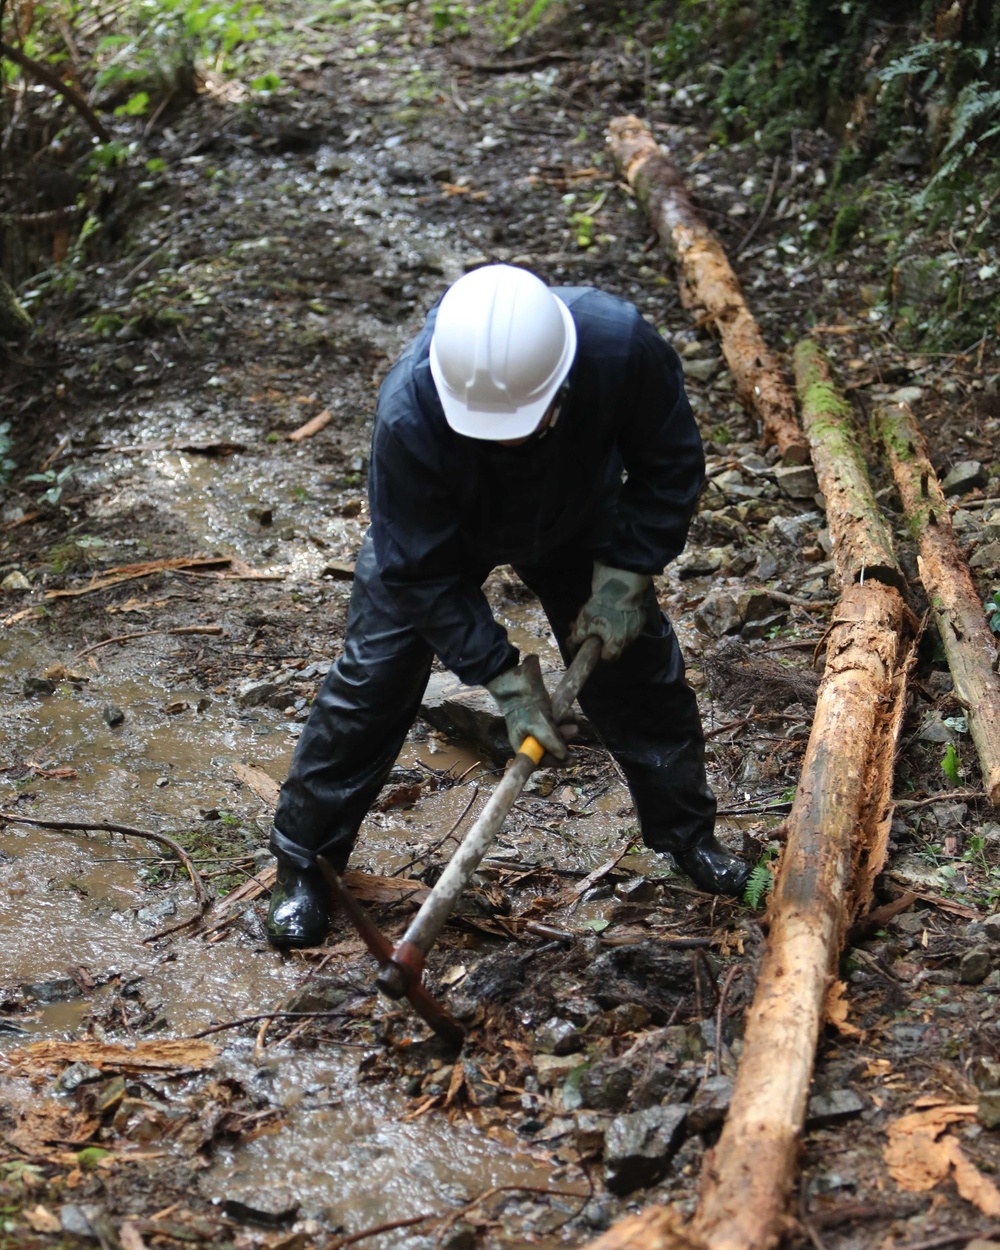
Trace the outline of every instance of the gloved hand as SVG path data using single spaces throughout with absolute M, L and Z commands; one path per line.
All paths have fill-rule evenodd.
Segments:
M 567 758 L 567 748 L 554 719 L 550 698 L 543 681 L 538 656 L 533 654 L 528 656 L 517 666 L 507 670 L 485 684 L 492 695 L 505 719 L 510 742 L 516 753 L 527 735 L 531 735 L 556 759 L 562 761 Z
M 585 602 L 572 626 L 567 642 L 571 649 L 577 649 L 588 636 L 598 636 L 602 641 L 601 660 L 609 661 L 619 658 L 627 646 L 640 635 L 645 619 L 643 597 L 652 580 L 650 576 L 614 568 L 595 562 L 594 566 L 591 597 Z

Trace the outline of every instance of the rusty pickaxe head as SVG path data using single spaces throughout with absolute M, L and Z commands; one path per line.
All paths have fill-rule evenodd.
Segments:
M 330 890 L 335 906 L 343 912 L 359 932 L 369 951 L 376 959 L 384 972 L 397 968 L 392 944 L 370 917 L 368 913 L 346 888 L 337 872 L 322 855 L 316 859 Z M 458 1050 L 465 1040 L 465 1030 L 424 986 L 421 979 L 422 968 L 413 975 L 407 975 L 392 984 L 401 986 L 401 993 L 389 993 L 393 997 L 405 997 L 416 1012 L 443 1041 Z

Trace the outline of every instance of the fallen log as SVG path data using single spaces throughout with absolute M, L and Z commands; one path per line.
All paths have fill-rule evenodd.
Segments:
M 889 527 L 872 493 L 863 452 L 858 441 L 852 406 L 835 389 L 827 359 L 813 339 L 800 340 L 794 351 L 794 368 L 802 422 L 810 444 L 812 461 L 824 500 L 839 582 L 845 586 L 872 577 L 905 591 L 905 579 L 896 559 Z
M 876 581 L 848 586 L 835 612 L 827 647 L 827 661 L 795 801 L 787 823 L 788 839 L 769 909 L 770 932 L 755 996 L 747 1017 L 745 1041 L 730 1110 L 719 1141 L 703 1172 L 702 1202 L 693 1229 L 710 1250 L 765 1250 L 779 1240 L 790 1196 L 817 1043 L 847 924 L 846 897 L 852 862 L 869 831 L 887 823 L 893 751 L 883 740 L 898 718 L 892 714 L 901 701 L 906 609 L 899 591 Z
M 994 807 L 1000 807 L 1000 678 L 996 673 L 997 645 L 987 623 L 983 605 L 951 523 L 948 506 L 927 452 L 926 444 L 907 406 L 894 404 L 876 410 L 874 426 L 890 464 L 910 528 L 918 543 L 918 566 L 954 682 L 954 693 L 966 710 L 970 732 L 980 761 L 985 791 Z
M 719 332 L 723 354 L 734 378 L 740 399 L 761 421 L 764 447 L 776 444 L 785 464 L 804 464 L 808 459 L 810 450 L 796 419 L 794 400 L 750 310 L 720 241 L 701 219 L 668 155 L 635 116 L 613 118 L 608 127 L 608 141 L 614 159 L 646 210 L 661 240 L 672 252 L 681 270 L 681 294 L 686 306 L 702 306 Z
M 786 823 L 787 841 L 768 911 L 771 928 L 754 998 L 747 1014 L 744 1043 L 730 1108 L 718 1144 L 704 1162 L 699 1210 L 686 1226 L 672 1210 L 655 1207 L 612 1228 L 590 1250 L 770 1250 L 784 1234 L 816 1049 L 831 992 L 836 987 L 836 963 L 852 917 L 867 908 L 872 880 L 884 857 L 891 812 L 892 765 L 901 719 L 911 641 L 906 630 L 910 616 L 899 589 L 873 577 L 855 578 L 854 560 L 863 547 L 853 528 L 866 525 L 876 506 L 853 432 L 841 413 L 837 421 L 818 420 L 812 439 L 820 448 L 818 472 L 824 492 L 838 501 L 837 547 L 846 543 L 847 553 L 837 552 L 837 566 L 847 583 L 834 612 L 827 639 L 826 662 L 795 799 Z M 899 576 L 890 543 L 884 543 L 879 564 L 894 581 Z M 848 461 L 843 480 L 831 448 L 840 442 Z

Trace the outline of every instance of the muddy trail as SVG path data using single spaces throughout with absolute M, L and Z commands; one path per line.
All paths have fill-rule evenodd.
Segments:
M 694 1209 L 702 1165 L 724 1118 L 766 931 L 766 866 L 779 851 L 809 729 L 836 583 L 822 504 L 808 470 L 783 475 L 741 404 L 712 335 L 681 304 L 673 272 L 604 148 L 607 121 L 630 110 L 647 116 L 727 248 L 769 345 L 781 353 L 812 328 L 830 354 L 860 420 L 885 396 L 909 402 L 926 432 L 985 601 L 1000 563 L 997 364 L 988 338 L 963 355 L 910 354 L 868 312 L 869 248 L 826 261 L 800 231 L 834 154 L 825 135 L 801 133 L 779 188 L 753 142 L 714 147 L 688 92 L 651 93 L 641 46 L 578 24 L 547 29 L 519 62 L 473 40 L 435 41 L 426 14 L 408 11 L 317 24 L 281 71 L 291 90 L 253 106 L 208 90 L 141 139 L 156 172 L 118 179 L 99 253 L 77 265 L 73 289 L 44 295 L 36 336 L 0 381 L 17 466 L 0 515 L 2 758 L 0 762 L 0 1246 L 431 1247 L 583 1246 L 625 1212 L 654 1201 Z M 723 840 L 761 865 L 754 903 L 711 898 L 638 842 L 628 794 L 611 759 L 586 733 L 567 767 L 534 774 L 429 962 L 428 982 L 469 1030 L 457 1060 L 412 1014 L 374 993 L 374 962 L 344 920 L 322 948 L 282 956 L 264 941 L 270 811 L 312 698 L 341 642 L 353 566 L 367 523 L 365 476 L 376 390 L 387 368 L 450 281 L 485 260 L 525 264 L 554 285 L 594 284 L 631 299 L 678 349 L 708 452 L 710 479 L 686 551 L 657 582 L 701 699 Z M 877 902 L 910 898 L 891 920 L 859 930 L 840 964 L 850 1011 L 821 1041 L 788 1245 L 849 1247 L 963 1244 L 990 1229 L 989 1203 L 961 1196 L 946 1171 L 903 1188 L 885 1160 L 891 1126 L 913 1111 L 948 1107 L 963 1153 L 984 1177 L 1000 1168 L 999 824 L 984 796 L 965 720 L 933 630 L 924 627 L 900 749 L 890 851 Z M 399 934 L 503 771 L 502 724 L 484 700 L 436 670 L 421 717 L 357 844 L 354 885 L 386 933 Z M 555 679 L 559 662 L 538 604 L 505 568 L 486 587 L 499 618 Z M 871 454 L 876 490 L 899 541 L 917 619 L 926 612 L 890 478 Z

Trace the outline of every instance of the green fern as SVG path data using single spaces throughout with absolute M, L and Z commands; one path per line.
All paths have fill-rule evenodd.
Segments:
M 770 891 L 773 885 L 774 877 L 764 861 L 754 867 L 744 889 L 743 902 L 753 910 L 758 910 L 762 901 Z

